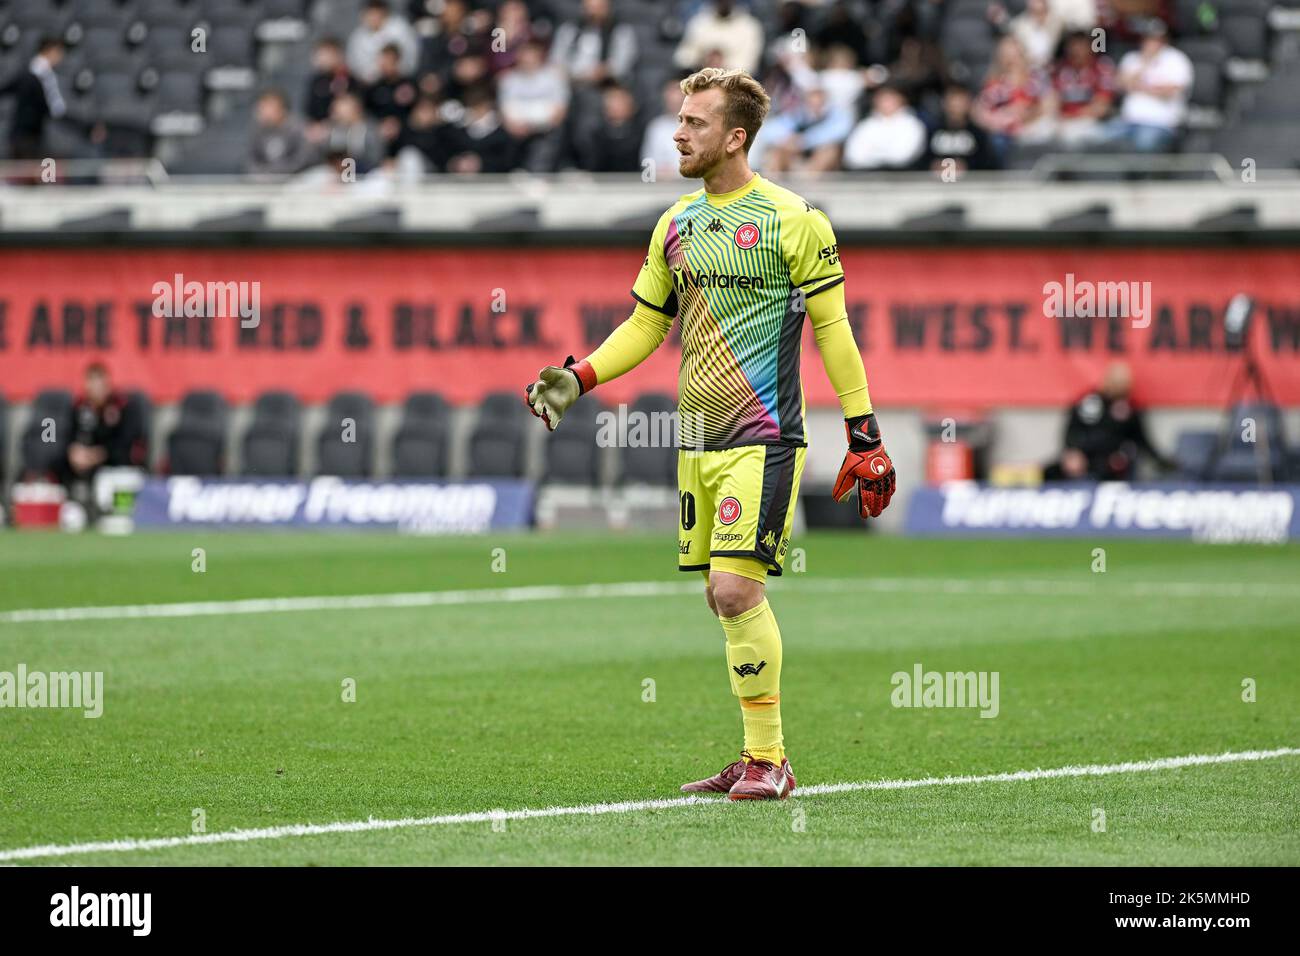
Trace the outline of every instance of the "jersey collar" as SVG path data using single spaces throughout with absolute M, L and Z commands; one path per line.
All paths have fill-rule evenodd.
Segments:
M 705 190 L 704 195 L 707 202 L 712 205 L 726 205 L 743 197 L 755 189 L 762 178 L 757 172 L 743 185 L 734 190 L 724 193 L 710 193 Z

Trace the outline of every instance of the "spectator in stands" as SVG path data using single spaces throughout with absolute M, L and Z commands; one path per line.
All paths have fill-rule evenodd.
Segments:
M 771 63 L 795 54 L 805 58 L 808 51 L 808 34 L 810 25 L 810 18 L 805 4 L 791 0 L 784 0 L 777 9 L 775 22 L 767 35 L 767 42 L 762 59 L 764 63 Z
M 381 141 L 373 125 L 367 120 L 360 98 L 353 94 L 346 94 L 335 99 L 332 105 L 323 151 L 328 155 L 342 155 L 355 161 L 355 174 L 361 175 L 372 171 L 385 153 Z
M 459 173 L 501 173 L 509 171 L 513 166 L 516 149 L 515 142 L 503 126 L 490 88 L 485 84 L 467 90 L 464 98 L 465 112 L 453 139 L 453 155 L 448 162 L 448 171 Z
M 867 31 L 862 22 L 853 12 L 849 3 L 844 0 L 837 0 L 827 12 L 821 26 L 813 34 L 818 45 L 824 47 L 840 44 L 847 46 L 853 51 L 856 63 L 865 64 L 884 61 L 888 57 L 883 50 L 874 48 L 869 39 Z M 876 33 L 883 33 L 877 26 Z M 795 4 L 801 8 L 803 4 Z
M 401 72 L 406 75 L 413 75 L 418 64 L 419 41 L 412 27 L 403 17 L 391 13 L 387 0 L 367 0 L 360 22 L 349 38 L 347 48 L 347 64 L 352 74 L 365 84 L 373 83 L 378 77 L 379 53 L 386 45 L 395 44 L 401 52 Z
M 811 87 L 806 88 L 802 105 L 794 112 L 776 116 L 766 123 L 762 132 L 766 145 L 761 155 L 764 171 L 779 172 L 795 171 L 813 173 L 839 169 L 841 154 L 846 140 L 854 129 L 854 114 L 850 109 L 832 104 L 825 90 L 814 74 Z
M 492 29 L 492 39 L 487 54 L 489 73 L 496 76 L 515 65 L 520 51 L 527 42 L 535 38 L 527 6 L 522 0 L 504 0 L 497 9 L 495 25 Z
M 762 24 L 747 10 L 737 9 L 734 0 L 715 0 L 698 11 L 686 24 L 684 34 L 674 54 L 674 61 L 677 67 L 694 70 L 710 64 L 710 55 L 716 51 L 721 54 L 721 67 L 745 69 L 752 74 L 757 73 L 764 47 L 764 34 Z
M 595 135 L 576 145 L 580 167 L 593 172 L 638 172 L 641 167 L 641 146 L 644 126 L 638 121 L 638 112 L 635 98 L 627 88 L 611 81 L 606 84 L 602 94 L 601 124 L 595 128 Z
M 252 137 L 247 168 L 250 173 L 280 175 L 296 173 L 305 167 L 312 159 L 313 151 L 300 120 L 290 114 L 285 94 L 278 90 L 268 90 L 259 95 L 255 108 L 255 129 Z
M 1089 35 L 1085 33 L 1072 33 L 1066 38 L 1063 56 L 1053 69 L 1053 85 L 1058 105 L 1056 135 L 1058 143 L 1067 148 L 1074 148 L 1098 142 L 1104 135 L 1104 122 L 1113 107 L 1115 87 L 1115 70 L 1110 58 L 1094 53 Z
M 897 90 L 911 103 L 924 108 L 929 100 L 936 100 L 947 83 L 947 73 L 942 53 L 933 41 L 907 36 L 901 42 L 898 56 L 888 69 L 888 84 Z
M 389 154 L 394 161 L 399 178 L 407 182 L 418 181 L 426 172 L 444 172 L 454 146 L 454 132 L 452 127 L 444 121 L 439 103 L 431 97 L 421 96 L 417 100 L 397 138 L 390 143 Z
M 886 83 L 876 89 L 872 97 L 873 111 L 853 129 L 844 146 L 844 167 L 853 170 L 903 170 L 911 168 L 923 157 L 926 147 L 926 127 L 912 110 L 903 94 Z
M 337 39 L 327 36 L 318 42 L 313 52 L 313 72 L 308 82 L 306 114 L 308 120 L 315 124 L 323 123 L 328 119 L 330 106 L 335 98 L 340 95 L 359 92 L 360 85 L 348 70 L 341 45 Z
M 944 92 L 941 117 L 929 132 L 927 143 L 928 168 L 942 175 L 950 171 L 958 175 L 969 170 L 986 170 L 998 168 L 997 160 L 986 133 L 972 121 L 971 116 L 974 98 L 970 90 L 960 85 L 951 85 Z M 944 160 L 952 160 L 949 165 Z
M 89 365 L 84 374 L 83 394 L 74 403 L 69 431 L 65 480 L 90 480 L 100 467 L 144 467 L 146 463 L 147 441 L 140 422 L 133 420 L 125 396 L 114 390 L 107 366 L 97 362 Z
M 500 110 L 505 129 L 515 141 L 520 164 L 534 172 L 555 171 L 564 143 L 564 122 L 569 108 L 570 90 L 563 68 L 546 60 L 545 46 L 536 40 L 526 43 L 520 53 L 517 65 L 502 75 L 499 84 Z
M 434 26 L 434 32 L 423 41 L 417 80 L 422 93 L 437 95 L 449 88 L 454 65 L 463 58 L 480 55 L 487 46 L 486 28 L 482 14 L 471 15 L 466 0 L 445 0 Z M 485 62 L 483 74 L 487 75 Z
M 1054 100 L 1049 83 L 1042 73 L 1031 68 L 1019 43 L 1014 37 L 1006 36 L 998 42 L 988 76 L 977 100 L 972 114 L 975 122 L 988 133 L 999 162 L 1003 162 L 1012 142 L 1039 143 L 1051 138 Z
M 1122 144 L 1139 152 L 1163 152 L 1173 147 L 1178 130 L 1186 119 L 1188 100 L 1194 77 L 1192 62 L 1184 53 L 1168 44 L 1166 28 L 1162 21 L 1152 20 L 1147 23 L 1140 48 L 1126 55 L 1119 65 L 1119 85 L 1124 94 L 1120 117 L 1107 126 L 1105 136 L 1106 142 Z
M 1049 0 L 1052 11 L 1061 22 L 1064 29 L 1068 31 L 1089 31 L 1098 24 L 1097 0 Z
M 680 178 L 679 165 L 680 156 L 673 138 L 679 122 L 678 116 L 684 100 L 679 78 L 673 77 L 664 83 L 662 90 L 663 111 L 650 120 L 644 132 L 640 154 L 642 159 L 652 160 L 655 178 Z
M 488 61 L 485 54 L 478 52 L 469 52 L 455 60 L 451 67 L 445 87 L 445 96 L 463 102 L 469 91 L 478 89 L 486 85 L 490 86 L 494 82 L 488 70 Z
M 1062 22 L 1050 6 L 1048 0 L 1028 0 L 1025 11 L 1010 20 L 1009 33 L 1019 41 L 1031 67 L 1040 68 L 1048 66 L 1054 58 L 1063 30 Z
M 822 68 L 818 73 L 820 83 L 833 107 L 842 107 L 856 113 L 857 105 L 865 88 L 865 74 L 853 49 L 849 45 L 835 44 L 825 49 Z
M 1064 449 L 1060 459 L 1044 468 L 1044 480 L 1132 480 L 1140 454 L 1150 457 L 1161 470 L 1173 470 L 1177 465 L 1154 448 L 1148 438 L 1142 413 L 1134 407 L 1131 399 L 1132 373 L 1126 364 L 1118 361 L 1107 368 L 1100 388 L 1085 395 L 1070 410 L 1064 437 Z
M 380 135 L 388 142 L 395 140 L 400 133 L 404 122 L 414 104 L 417 94 L 415 83 L 401 71 L 400 50 L 394 43 L 383 48 L 380 54 L 377 80 L 366 88 L 363 101 L 366 112 L 379 123 Z
M 636 33 L 629 24 L 615 22 L 611 14 L 610 0 L 583 0 L 581 20 L 564 22 L 556 31 L 550 54 L 551 61 L 565 68 L 574 86 L 598 86 L 611 79 L 623 84 L 631 81 L 638 54 Z
M 64 46 L 58 38 L 48 37 L 41 40 L 36 53 L 25 70 L 20 71 L 5 87 L 0 87 L 0 94 L 11 93 L 16 97 L 10 128 L 10 158 L 17 160 L 39 160 L 47 155 L 45 147 L 45 126 L 50 119 L 59 119 L 66 115 L 67 109 L 55 70 L 64 57 Z
M 1173 0 L 1097 0 L 1097 25 L 1102 28 L 1109 43 L 1121 43 L 1140 42 L 1144 35 L 1151 20 L 1157 19 L 1168 25 L 1172 20 Z

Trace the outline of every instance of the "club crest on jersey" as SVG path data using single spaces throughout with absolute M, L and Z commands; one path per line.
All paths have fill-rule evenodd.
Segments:
M 742 249 L 751 249 L 759 242 L 760 236 L 760 232 L 758 226 L 752 222 L 746 222 L 737 227 L 734 236 L 734 241 L 737 246 Z
M 740 502 L 735 497 L 729 496 L 720 501 L 718 512 L 719 520 L 723 525 L 730 525 L 735 523 L 739 519 L 742 510 Z

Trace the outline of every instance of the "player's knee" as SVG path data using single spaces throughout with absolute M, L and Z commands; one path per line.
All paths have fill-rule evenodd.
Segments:
M 758 605 L 762 599 L 763 585 L 737 575 L 720 575 L 711 585 L 712 599 L 715 612 L 722 617 L 736 617 Z
M 715 603 L 711 586 L 706 586 L 705 593 L 706 597 L 706 601 L 711 612 L 717 616 L 719 613 Z

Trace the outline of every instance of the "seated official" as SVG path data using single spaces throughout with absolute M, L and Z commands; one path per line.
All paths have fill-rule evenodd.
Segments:
M 1065 432 L 1064 449 L 1060 459 L 1044 468 L 1045 481 L 1076 480 L 1131 480 L 1134 476 L 1139 455 L 1146 455 L 1162 470 L 1173 470 L 1175 464 L 1154 448 L 1147 435 L 1143 415 L 1131 402 L 1132 376 L 1127 364 L 1115 363 L 1108 368 L 1100 388 L 1086 394 L 1071 408 Z
M 84 381 L 84 391 L 73 406 L 65 475 L 65 481 L 89 481 L 100 467 L 110 466 L 146 467 L 146 444 L 141 423 L 133 421 L 125 395 L 114 390 L 108 370 L 103 364 L 95 363 L 86 369 Z

